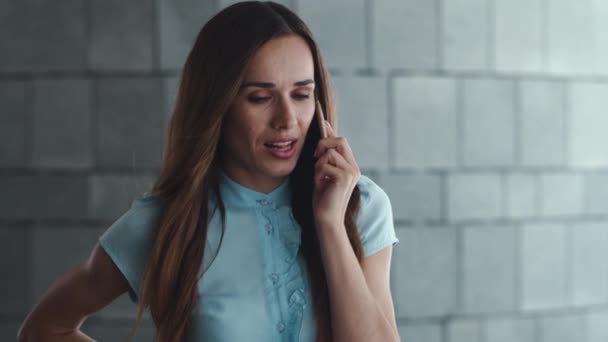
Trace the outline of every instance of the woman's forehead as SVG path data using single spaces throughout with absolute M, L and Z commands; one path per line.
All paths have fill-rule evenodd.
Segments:
M 308 44 L 299 35 L 289 35 L 272 39 L 260 47 L 254 55 L 245 73 L 245 82 L 259 82 L 257 81 L 271 82 L 277 84 L 290 84 L 307 79 L 312 79 L 314 76 L 314 67 L 312 55 Z

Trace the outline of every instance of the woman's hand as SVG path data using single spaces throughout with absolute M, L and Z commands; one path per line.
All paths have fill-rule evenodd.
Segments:
M 359 179 L 360 175 L 360 171 L 347 140 L 343 137 L 336 136 L 335 132 L 328 122 L 324 120 L 327 133 L 327 138 L 321 139 L 318 144 L 314 154 L 317 159 L 315 165 L 313 199 L 313 210 L 317 227 L 343 227 L 346 210 L 351 194 Z

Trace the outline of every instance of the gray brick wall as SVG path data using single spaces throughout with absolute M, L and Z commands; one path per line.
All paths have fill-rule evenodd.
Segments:
M 391 282 L 400 335 L 406 342 L 603 342 L 608 340 L 608 46 L 608 3 L 603 0 L 282 0 L 307 21 L 318 40 L 332 72 L 340 115 L 339 132 L 349 139 L 361 168 L 384 188 L 391 197 L 399 243 L 394 250 Z M 196 34 L 209 17 L 234 0 L 34 1 L 0 0 L 0 172 L 0 300 L 0 340 L 12 340 L 25 313 L 59 274 L 83 260 L 98 237 L 155 178 L 181 66 Z M 135 308 L 125 296 L 86 321 L 84 329 L 99 340 L 116 340 L 129 334 Z M 138 340 L 149 340 L 154 328 L 147 319 Z

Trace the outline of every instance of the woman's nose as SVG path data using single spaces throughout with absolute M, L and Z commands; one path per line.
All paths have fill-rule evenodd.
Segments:
M 281 129 L 289 128 L 295 125 L 297 121 L 297 114 L 295 105 L 289 99 L 282 98 L 279 102 L 275 111 L 275 115 L 273 125 L 274 128 Z

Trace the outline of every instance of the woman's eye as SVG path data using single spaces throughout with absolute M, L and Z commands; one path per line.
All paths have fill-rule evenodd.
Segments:
M 258 104 L 266 102 L 272 98 L 273 97 L 267 96 L 248 96 L 248 101 L 255 104 Z M 309 98 L 311 94 L 294 94 L 293 97 L 298 100 L 304 100 Z
M 270 97 L 259 97 L 252 96 L 248 97 L 248 100 L 253 103 L 262 103 L 270 99 Z

